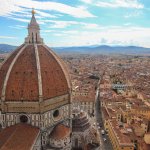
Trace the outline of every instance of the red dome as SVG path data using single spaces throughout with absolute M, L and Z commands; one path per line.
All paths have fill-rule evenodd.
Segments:
M 0 70 L 0 95 L 2 100 L 5 101 L 40 101 L 40 99 L 45 100 L 66 94 L 68 94 L 70 90 L 69 78 L 63 63 L 61 59 L 50 49 L 43 44 L 24 44 L 21 46 L 15 51 L 11 54 L 1 67 Z

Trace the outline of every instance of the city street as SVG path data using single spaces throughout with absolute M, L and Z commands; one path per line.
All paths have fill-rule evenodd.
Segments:
M 103 122 L 101 109 L 100 98 L 100 91 L 98 87 L 96 95 L 95 108 L 95 115 L 96 119 L 99 132 L 100 136 L 100 141 L 101 147 L 100 145 L 101 150 L 113 150 L 111 143 L 109 139 L 108 135 L 106 135 L 106 133 L 102 135 L 101 131 L 104 130 L 104 126 Z

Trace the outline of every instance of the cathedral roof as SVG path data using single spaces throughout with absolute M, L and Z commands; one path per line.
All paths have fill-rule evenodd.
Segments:
M 58 97 L 67 94 L 69 94 L 70 90 L 70 85 L 69 76 L 66 67 L 63 62 L 50 48 L 43 44 L 39 34 L 39 28 L 32 29 L 34 28 L 29 28 L 29 34 L 27 38 L 25 43 L 16 49 L 7 59 L 3 64 L 0 69 L 0 97 L 2 101 L 11 102 L 15 101 L 18 102 L 35 102 L 48 100 L 52 98 Z M 34 14 L 33 12 L 31 21 L 29 25 L 32 26 L 32 24 L 37 24 Z M 30 32 L 35 32 L 31 34 Z
M 2 66 L 0 70 L 0 93 L 1 97 L 4 96 L 4 100 L 7 101 L 39 101 L 40 96 L 43 100 L 44 100 L 63 95 L 68 93 L 70 88 L 68 76 L 67 72 L 61 59 L 50 49 L 44 45 L 39 45 L 35 46 L 31 44 L 29 45 L 23 45 L 13 52 L 10 56 L 5 62 Z M 38 55 L 35 54 L 38 53 Z M 36 60 L 38 59 L 39 61 Z
M 34 143 L 39 134 L 40 130 L 38 128 L 30 126 L 31 125 L 23 124 L 19 124 L 15 125 L 8 127 L 4 129 L 0 132 L 0 149 L 3 150 L 28 150 L 32 148 L 32 146 L 36 143 Z

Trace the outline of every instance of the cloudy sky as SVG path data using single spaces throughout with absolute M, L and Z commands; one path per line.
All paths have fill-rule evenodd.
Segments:
M 27 24 L 29 23 L 31 16 L 31 9 L 34 8 L 36 9 L 36 18 L 40 25 L 41 29 L 41 36 L 43 37 L 46 44 L 52 47 L 57 46 L 73 46 L 96 45 L 134 45 L 139 46 L 150 47 L 150 0 L 0 0 L 0 43 L 4 43 L 16 45 L 21 45 L 27 35 Z

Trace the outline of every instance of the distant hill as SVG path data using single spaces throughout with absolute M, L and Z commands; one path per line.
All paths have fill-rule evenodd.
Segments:
M 16 47 L 16 46 L 9 45 L 5 44 L 0 44 L 0 53 L 3 54 L 4 53 L 8 53 L 17 48 Z
M 115 47 L 104 45 L 100 45 L 102 46 L 95 46 L 95 47 L 93 46 L 89 47 L 91 46 L 83 47 L 74 47 L 58 48 L 54 48 L 56 52 L 61 53 L 73 53 L 90 54 L 135 54 L 139 55 L 144 54 L 149 54 L 150 56 L 150 48 L 139 47 L 133 46 L 113 46 Z
M 150 55 L 150 48 L 139 47 L 135 46 L 113 46 L 102 45 L 98 46 L 89 46 L 73 47 L 54 47 L 52 48 L 55 52 L 60 53 L 70 54 L 74 53 L 81 54 L 134 54 L 138 55 L 139 53 L 139 55 L 146 54 Z M 0 54 L 4 53 L 8 53 L 14 50 L 15 48 L 16 50 L 16 46 L 9 45 L 5 44 L 0 44 Z

